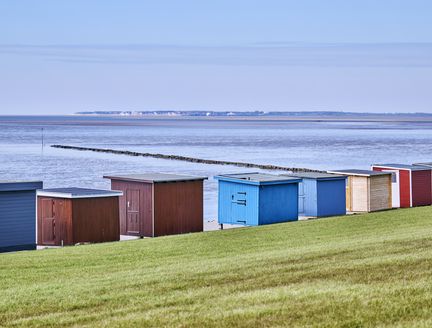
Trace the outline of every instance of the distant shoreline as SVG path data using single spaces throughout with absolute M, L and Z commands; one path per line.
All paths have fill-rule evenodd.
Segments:
M 82 114 L 60 115 L 0 115 L 0 124 L 21 124 L 36 125 L 40 124 L 49 125 L 127 125 L 133 126 L 150 125 L 153 123 L 172 122 L 182 121 L 191 123 L 196 122 L 232 122 L 249 124 L 258 123 L 321 123 L 380 123 L 405 123 L 428 124 L 432 123 L 432 114 L 423 113 L 409 114 L 411 113 L 399 114 L 393 114 L 351 113 L 348 115 L 327 115 L 313 114 L 290 116 L 289 115 L 279 116 L 191 116 L 184 115 L 182 116 L 162 115 L 132 115 L 128 116 L 109 114 Z
M 406 118 L 428 118 L 432 119 L 432 113 L 382 113 L 360 112 L 324 111 L 287 111 L 289 112 L 273 111 L 268 112 L 260 111 L 165 111 L 99 111 L 77 112 L 73 115 L 79 116 L 106 117 L 147 118 L 145 117 L 154 118 L 160 117 L 167 118 L 181 118 L 185 117 L 192 118 L 201 118 L 205 119 L 214 118 L 227 118 L 231 119 L 235 118 L 244 119 L 248 118 L 277 119 L 288 119 L 292 120 L 305 119 L 311 119 L 315 120 L 320 119 L 332 120 L 349 119 L 361 119 Z

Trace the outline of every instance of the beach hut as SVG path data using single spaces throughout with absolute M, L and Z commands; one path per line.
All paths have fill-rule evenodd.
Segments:
M 326 173 L 308 172 L 302 173 L 285 174 L 282 176 L 287 176 L 301 178 L 302 180 L 299 184 L 299 213 L 301 216 L 314 217 L 324 217 L 342 215 L 346 215 L 346 176 Z
M 346 185 L 346 207 L 349 212 L 370 212 L 388 209 L 392 208 L 391 173 L 373 171 L 367 170 L 349 169 L 347 170 L 339 170 L 327 171 L 329 173 L 345 175 L 348 177 Z
M 421 163 L 417 163 L 412 165 L 426 167 L 431 169 L 432 171 L 432 162 L 425 162 Z M 431 203 L 432 201 L 432 187 L 431 188 Z M 432 181 L 431 184 L 432 185 Z
M 426 166 L 399 164 L 374 164 L 371 168 L 375 171 L 388 172 L 392 172 L 392 201 L 393 207 L 401 207 L 403 208 L 419 206 L 431 205 L 432 201 L 432 197 L 431 193 L 432 187 L 432 177 L 431 168 Z
M 39 189 L 37 193 L 38 209 L 38 224 L 37 228 L 38 236 L 38 245 L 53 246 L 73 245 L 79 243 L 93 243 L 114 241 L 118 241 L 120 237 L 119 226 L 119 197 L 123 194 L 118 191 L 76 188 Z
M 120 231 L 122 235 L 131 235 L 145 237 L 154 237 L 203 231 L 203 181 L 208 178 L 203 177 L 158 173 L 149 173 L 147 174 L 121 175 L 109 175 L 104 177 L 111 180 L 112 189 L 122 191 L 123 195 L 120 199 Z
M 0 252 L 4 252 L 36 249 L 36 190 L 42 188 L 43 184 L 41 181 L 0 181 Z
M 300 178 L 273 175 L 258 173 L 243 173 L 241 174 L 228 174 L 215 176 L 219 186 L 218 201 L 218 220 L 219 224 L 236 224 L 252 226 L 298 220 L 298 185 L 301 180 Z

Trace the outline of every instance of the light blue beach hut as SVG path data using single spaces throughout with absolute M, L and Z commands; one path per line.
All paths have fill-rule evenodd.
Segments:
M 258 173 L 243 173 L 241 174 L 229 174 L 214 176 L 219 183 L 218 206 L 218 220 L 219 224 L 238 224 L 242 225 L 253 226 L 298 220 L 298 184 L 302 179 L 294 177 L 288 177 Z
M 324 217 L 342 215 L 346 215 L 346 176 L 326 173 L 312 172 L 305 172 L 301 173 L 295 173 L 282 176 L 287 176 L 301 178 L 302 180 L 299 184 L 299 213 L 301 216 L 312 217 Z

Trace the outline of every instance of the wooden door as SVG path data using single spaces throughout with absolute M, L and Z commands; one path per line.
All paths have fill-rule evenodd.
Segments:
M 304 211 L 305 196 L 306 198 L 305 192 L 304 183 L 302 182 L 299 183 L 298 196 L 298 213 L 303 214 L 304 214 L 305 209 Z
M 138 190 L 128 189 L 126 193 L 126 222 L 126 228 L 127 234 L 140 234 L 140 191 Z
M 354 176 L 351 180 L 352 196 L 351 203 L 352 201 L 352 212 L 365 212 L 369 211 L 369 191 L 368 184 L 369 178 L 365 177 Z
M 248 220 L 247 211 L 247 192 L 245 191 L 237 191 L 239 192 L 234 192 L 231 196 L 231 222 L 234 224 L 247 224 L 247 218 Z
M 41 203 L 41 225 L 42 243 L 45 245 L 56 245 L 56 231 L 55 208 L 55 200 L 51 199 L 43 199 Z

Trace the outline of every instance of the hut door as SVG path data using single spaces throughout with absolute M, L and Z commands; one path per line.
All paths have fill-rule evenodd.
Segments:
M 305 193 L 304 188 L 304 184 L 305 183 L 301 182 L 299 184 L 299 190 L 298 207 L 298 212 L 303 214 L 304 212 Z
M 247 193 L 242 191 L 238 191 L 240 192 L 234 192 L 231 196 L 231 222 L 234 224 L 247 224 Z
M 128 234 L 140 234 L 140 208 L 139 204 L 140 194 L 139 190 L 128 189 L 126 193 L 126 198 L 127 196 L 126 202 L 127 202 L 126 206 L 127 214 L 127 224 L 126 228 Z
M 56 241 L 56 231 L 55 208 L 55 201 L 52 199 L 43 199 L 41 206 L 42 218 L 41 222 L 42 226 L 42 243 L 45 245 L 55 245 Z
M 356 212 L 365 212 L 369 211 L 369 195 L 368 178 L 355 176 L 351 178 L 352 197 L 351 200 L 352 206 L 351 211 Z
M 397 170 L 381 170 L 384 172 L 391 172 L 392 174 L 392 207 L 395 208 L 399 208 L 400 206 L 400 180 L 399 171 Z

